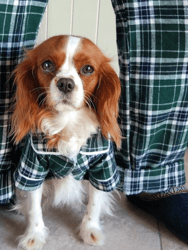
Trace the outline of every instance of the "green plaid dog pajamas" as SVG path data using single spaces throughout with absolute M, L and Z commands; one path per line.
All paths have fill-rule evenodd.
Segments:
M 127 195 L 137 194 L 143 191 L 148 192 L 159 192 L 167 189 L 171 187 L 185 184 L 184 161 L 184 154 L 187 146 L 188 138 L 188 82 L 187 82 L 188 70 L 188 1 L 178 0 L 170 0 L 166 1 L 160 0 L 112 0 L 116 18 L 117 38 L 118 54 L 120 69 L 120 77 L 122 85 L 122 92 L 120 104 L 120 118 L 121 126 L 124 138 L 121 151 L 116 152 L 116 160 L 120 174 L 121 179 L 119 189 L 125 191 Z
M 99 190 L 108 192 L 116 189 L 119 182 L 119 175 L 116 166 L 116 162 L 115 162 L 113 146 L 111 142 L 103 137 L 100 132 L 87 140 L 86 145 L 82 146 L 77 156 L 70 158 L 63 156 L 54 149 L 49 151 L 46 146 L 47 145 L 43 134 L 39 133 L 36 136 L 28 135 L 26 141 L 22 150 L 22 154 L 20 162 L 14 174 L 15 178 L 15 185 L 20 189 L 30 191 L 36 189 L 41 186 L 45 179 L 54 178 L 61 178 L 72 174 L 75 179 L 79 181 L 83 179 L 89 180 L 92 185 Z

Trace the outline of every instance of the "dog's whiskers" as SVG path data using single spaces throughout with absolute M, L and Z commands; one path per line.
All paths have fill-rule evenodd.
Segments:
M 96 108 L 94 103 L 91 97 L 91 96 L 95 96 L 91 93 L 87 93 L 87 95 L 85 92 L 84 98 L 85 96 L 85 101 L 89 108 L 90 109 L 94 108 L 95 112 L 96 110 Z

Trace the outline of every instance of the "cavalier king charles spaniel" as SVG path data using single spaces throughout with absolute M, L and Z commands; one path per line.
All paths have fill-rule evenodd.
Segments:
M 19 64 L 15 70 L 16 96 L 15 108 L 13 114 L 12 123 L 15 142 L 18 143 L 29 133 L 35 134 L 38 130 L 46 135 L 48 149 L 55 148 L 64 156 L 74 157 L 90 137 L 100 129 L 103 136 L 115 142 L 118 149 L 121 145 L 121 132 L 117 121 L 118 113 L 118 103 L 121 89 L 118 77 L 113 69 L 110 65 L 111 60 L 104 55 L 94 43 L 87 39 L 82 37 L 62 35 L 50 38 L 32 50 L 26 52 L 24 60 Z M 26 209 L 24 213 L 27 219 L 27 228 L 24 235 L 21 237 L 19 245 L 25 249 L 42 249 L 47 237 L 48 231 L 43 222 L 41 205 L 42 195 L 46 193 L 46 180 L 39 189 L 32 191 L 28 191 L 24 200 L 21 205 Z M 82 221 L 80 228 L 80 236 L 86 244 L 97 245 L 103 244 L 104 237 L 101 231 L 100 220 L 100 216 L 102 212 L 110 213 L 112 200 L 111 194 L 98 190 L 89 183 L 89 199 L 87 207 L 87 211 Z M 71 174 L 66 178 L 50 180 L 55 188 L 56 205 L 66 198 L 60 191 L 69 189 L 82 192 L 81 181 L 75 181 Z M 74 191 L 70 193 L 67 191 L 70 201 L 74 203 Z

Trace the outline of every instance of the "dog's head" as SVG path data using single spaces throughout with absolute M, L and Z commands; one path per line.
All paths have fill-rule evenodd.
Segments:
M 27 52 L 25 58 L 21 64 L 19 64 L 15 71 L 15 80 L 17 87 L 15 109 L 13 115 L 13 127 L 15 135 L 15 141 L 18 142 L 29 132 L 35 132 L 40 126 L 41 116 L 45 117 L 55 115 L 59 112 L 64 112 L 81 109 L 87 106 L 95 112 L 99 121 L 102 134 L 107 138 L 108 132 L 119 147 L 120 143 L 120 130 L 117 122 L 118 110 L 118 102 L 120 94 L 120 82 L 115 72 L 110 65 L 110 59 L 105 56 L 99 49 L 99 48 L 88 39 L 74 36 L 56 36 L 47 40 L 37 47 L 32 50 Z

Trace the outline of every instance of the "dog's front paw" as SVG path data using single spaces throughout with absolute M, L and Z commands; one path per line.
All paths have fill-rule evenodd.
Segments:
M 101 230 L 95 227 L 87 227 L 89 226 L 85 224 L 82 224 L 80 231 L 80 236 L 83 240 L 85 244 L 91 245 L 100 246 L 104 244 L 104 236 Z
M 40 231 L 38 230 L 31 230 L 30 228 L 28 231 L 27 229 L 25 234 L 19 237 L 19 243 L 18 247 L 19 249 L 30 250 L 41 250 L 46 241 L 48 234 L 48 228 L 47 228 L 44 226 Z

